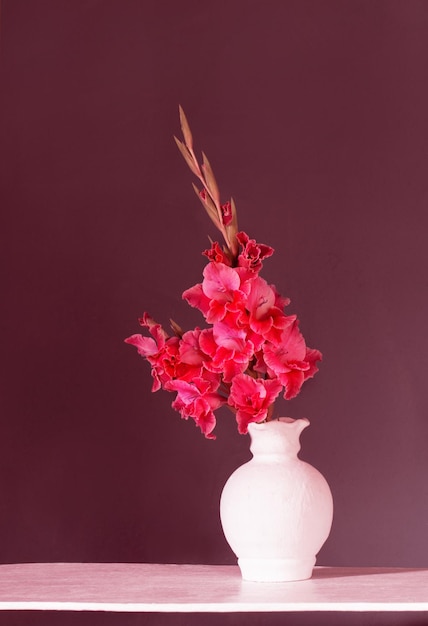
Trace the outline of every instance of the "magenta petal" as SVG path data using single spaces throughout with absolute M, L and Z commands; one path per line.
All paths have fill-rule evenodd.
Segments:
M 239 416 L 237 414 L 237 420 L 242 422 L 247 419 L 246 415 L 250 415 L 252 419 L 249 421 L 261 421 L 266 417 L 269 406 L 273 403 L 279 394 L 282 388 L 281 380 L 275 379 L 271 380 L 259 379 L 255 379 L 245 374 L 238 374 L 233 378 L 230 393 L 227 403 L 237 409 Z

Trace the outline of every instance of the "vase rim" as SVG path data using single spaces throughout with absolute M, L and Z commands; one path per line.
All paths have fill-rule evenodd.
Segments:
M 248 427 L 259 429 L 269 428 L 270 424 L 280 423 L 285 424 L 293 424 L 297 423 L 304 428 L 310 425 L 310 420 L 306 417 L 302 418 L 280 417 L 271 420 L 267 422 L 268 421 L 260 422 L 253 422 L 248 425 Z

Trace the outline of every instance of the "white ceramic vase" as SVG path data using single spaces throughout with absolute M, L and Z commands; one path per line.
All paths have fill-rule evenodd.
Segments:
M 259 424 L 251 423 L 249 429 L 253 458 L 235 471 L 225 484 L 220 501 L 220 517 L 225 537 L 236 556 L 244 580 L 263 582 L 274 582 L 303 580 L 311 577 L 317 554 L 330 533 L 333 515 L 333 502 L 330 489 L 324 477 L 314 467 L 298 458 L 300 433 L 310 422 L 306 419 L 282 418 Z

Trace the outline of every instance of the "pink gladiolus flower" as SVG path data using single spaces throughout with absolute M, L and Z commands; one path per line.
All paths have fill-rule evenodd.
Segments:
M 278 302 L 283 303 L 287 301 L 279 296 L 272 286 L 268 285 L 266 281 L 257 275 L 250 283 L 251 289 L 247 299 L 247 308 L 249 312 L 249 319 L 248 323 L 251 330 L 255 335 L 249 335 L 258 350 L 264 341 L 269 341 L 276 343 L 280 341 L 282 331 L 293 321 L 294 317 L 287 317 L 277 305 Z
M 147 358 L 158 353 L 159 351 L 163 349 L 165 342 L 168 337 L 167 333 L 163 329 L 161 325 L 157 323 L 145 312 L 139 320 L 140 325 L 149 329 L 149 332 L 152 334 L 153 338 L 144 337 L 140 334 L 135 334 L 124 340 L 127 343 L 135 346 L 140 355 Z
M 151 364 L 153 381 L 152 392 L 158 391 L 161 387 L 165 388 L 165 384 L 173 378 L 179 378 L 185 380 L 192 380 L 192 378 L 201 374 L 202 362 L 195 362 L 188 364 L 184 363 L 180 356 L 180 351 L 181 341 L 177 336 L 169 337 L 162 327 L 146 314 L 140 320 L 141 325 L 147 327 L 153 338 L 145 337 L 140 334 L 133 335 L 125 339 L 125 343 L 133 345 L 137 348 L 138 353 L 143 357 Z
M 186 419 L 192 417 L 197 425 L 208 439 L 216 439 L 212 432 L 216 424 L 216 419 L 213 411 L 225 403 L 225 400 L 216 392 L 211 383 L 205 380 L 196 378 L 192 383 L 180 380 L 171 381 L 167 384 L 166 388 L 171 391 L 177 391 L 177 396 L 171 406 L 181 413 L 182 418 Z
M 241 280 L 238 273 L 235 269 L 220 263 L 209 263 L 204 270 L 204 280 L 202 284 L 202 291 L 210 300 L 208 313 L 203 313 L 210 324 L 222 321 L 229 311 L 235 312 L 244 308 L 246 299 L 246 294 L 249 288 L 247 284 L 241 284 Z
M 238 430 L 241 434 L 245 434 L 248 428 L 248 424 L 252 422 L 259 422 L 266 419 L 270 405 L 275 401 L 282 389 L 282 383 L 277 379 L 255 379 L 245 374 L 239 374 L 233 379 L 228 400 L 228 404 L 237 410 L 236 417 L 238 425 Z
M 218 243 L 219 242 L 213 242 L 211 248 L 204 251 L 203 254 L 208 257 L 210 261 L 218 263 L 222 263 L 229 266 L 231 265 L 229 257 L 226 255 Z
M 152 367 L 153 384 L 152 389 L 153 392 L 157 391 L 176 375 L 176 368 L 179 361 L 179 341 L 178 337 L 169 338 L 158 351 L 143 349 L 151 340 L 150 347 L 154 345 L 154 341 L 139 335 L 134 335 L 125 340 L 125 342 L 136 346 L 139 354 L 147 359 Z
M 246 370 L 253 355 L 254 351 L 252 343 L 245 340 L 245 331 L 235 330 L 224 325 L 217 324 L 211 329 L 206 329 L 201 333 L 200 342 L 201 349 L 210 357 L 204 364 L 205 368 L 210 371 L 221 374 L 225 383 L 229 383 L 238 374 L 242 373 Z
M 296 319 L 289 326 L 282 331 L 281 340 L 278 344 L 266 343 L 263 347 L 263 360 L 267 367 L 267 373 L 278 378 L 284 386 L 284 399 L 291 399 L 298 395 L 302 385 L 305 380 L 313 376 L 317 370 L 315 362 L 322 358 L 321 353 L 317 350 L 308 350 L 303 337 L 298 328 L 298 320 Z
M 226 402 L 235 414 L 239 432 L 245 434 L 249 423 L 269 420 L 273 412 L 273 404 L 282 390 L 285 399 L 292 399 L 299 393 L 303 383 L 318 371 L 317 364 L 322 358 L 320 351 L 308 348 L 299 330 L 297 316 L 285 314 L 285 308 L 291 301 L 279 294 L 275 287 L 259 276 L 264 260 L 273 254 L 274 248 L 258 243 L 244 231 L 238 232 L 236 209 L 233 199 L 222 204 L 219 190 L 211 167 L 205 155 L 200 166 L 193 149 L 192 135 L 184 113 L 180 107 L 180 119 L 184 142 L 175 138 L 178 147 L 190 169 L 202 185 L 202 191 L 194 184 L 195 190 L 205 209 L 224 239 L 223 247 L 216 241 L 203 253 L 209 261 L 203 270 L 203 281 L 184 291 L 182 295 L 189 305 L 201 311 L 209 327 L 202 329 L 198 327 L 186 332 L 175 322 L 171 320 L 172 337 L 145 312 L 139 323 L 150 332 L 150 337 L 135 333 L 124 341 L 135 346 L 139 354 L 150 363 L 153 379 L 152 392 L 162 388 L 177 394 L 172 406 L 186 419 L 191 416 L 207 438 L 214 439 L 213 431 L 216 423 L 214 411 Z
M 262 260 L 271 256 L 274 252 L 273 248 L 264 244 L 258 244 L 254 239 L 250 239 L 246 233 L 242 231 L 237 234 L 236 237 L 242 248 L 241 252 L 238 257 L 238 266 L 246 268 L 254 272 L 259 272 L 262 267 Z
M 204 269 L 204 279 L 202 284 L 198 284 L 191 288 L 183 292 L 183 297 L 192 307 L 197 308 L 201 311 L 209 323 L 220 321 L 224 316 L 229 308 L 236 308 L 235 302 L 242 300 L 244 294 L 240 291 L 241 280 L 238 273 L 232 268 L 222 263 L 211 262 Z

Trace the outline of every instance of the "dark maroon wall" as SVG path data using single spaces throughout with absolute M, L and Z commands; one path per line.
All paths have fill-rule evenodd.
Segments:
M 423 1 L 218 0 L 214 2 L 145 0 L 4 0 L 2 6 L 1 61 L 1 190 L 2 352 L 0 436 L 0 562 L 39 561 L 142 561 L 234 563 L 218 522 L 218 497 L 230 472 L 248 456 L 248 439 L 237 434 L 231 415 L 222 413 L 215 442 L 209 441 L 170 408 L 170 394 L 151 394 L 149 368 L 122 339 L 138 330 L 137 319 L 145 309 L 165 324 L 171 316 L 185 327 L 203 321 L 181 301 L 181 291 L 199 281 L 208 236 L 217 236 L 191 189 L 191 177 L 172 140 L 178 131 L 178 103 L 186 109 L 199 148 L 207 152 L 225 197 L 235 196 L 242 228 L 277 251 L 265 265 L 263 276 L 290 297 L 308 343 L 325 353 L 320 372 L 282 412 L 294 417 L 309 416 L 312 426 L 302 435 L 303 456 L 326 475 L 335 498 L 335 520 L 330 538 L 320 554 L 319 563 L 337 565 L 428 566 L 428 330 L 428 174 L 428 3 Z

